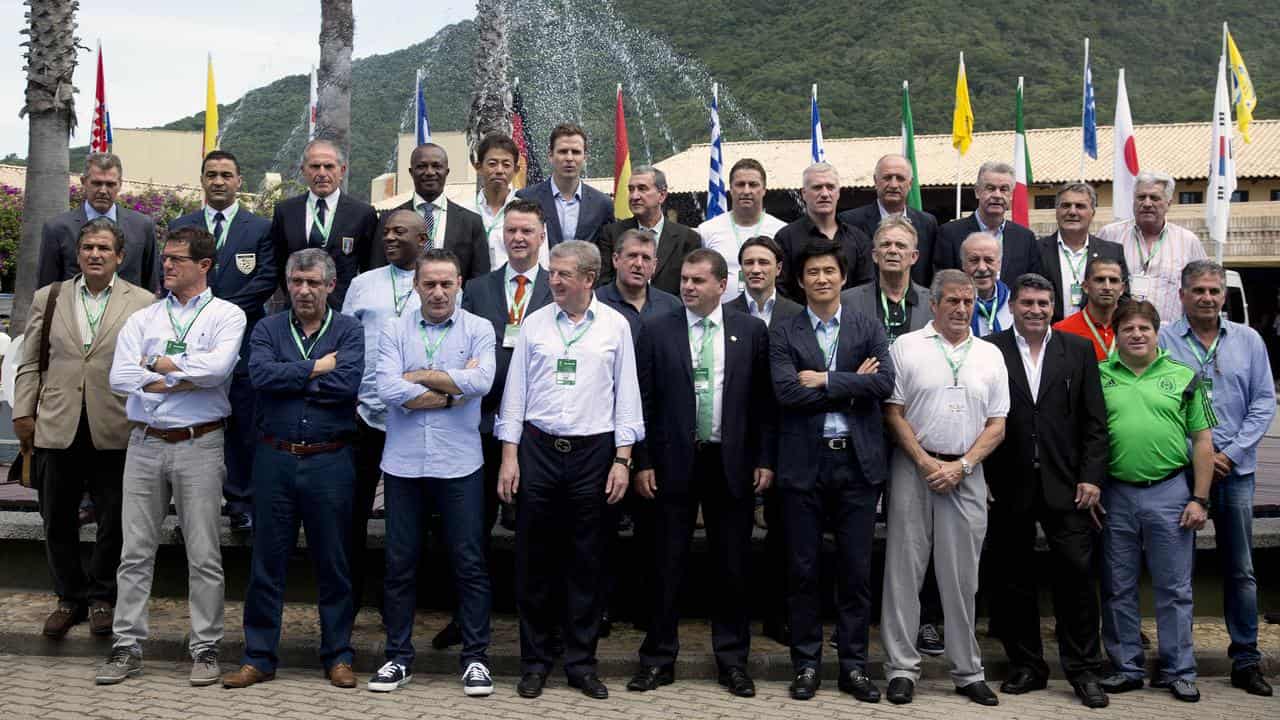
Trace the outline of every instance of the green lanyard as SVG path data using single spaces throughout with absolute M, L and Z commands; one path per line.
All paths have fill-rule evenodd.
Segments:
M 291 320 L 289 325 L 293 340 L 301 356 L 309 361 L 311 352 L 328 329 L 332 318 L 332 309 L 327 309 L 325 320 L 319 331 L 314 338 L 310 348 L 304 348 L 302 338 L 298 333 L 293 320 L 297 318 L 291 312 Z
M 507 208 L 507 204 L 504 204 L 493 221 L 485 226 L 485 237 L 489 237 L 495 228 L 502 226 Z M 477 202 L 477 212 L 483 217 L 487 210 L 488 206 L 485 200 L 483 192 L 478 195 Z
M 889 330 L 891 327 L 889 311 L 889 305 L 886 294 L 881 289 L 880 296 L 883 312 L 883 320 L 886 330 Z M 903 312 L 904 323 L 907 317 L 906 302 L 906 295 L 904 294 L 903 298 L 894 304 Z
M 96 335 L 99 326 L 109 300 L 111 287 L 105 288 L 101 302 L 94 301 L 97 309 L 96 315 L 90 311 L 89 307 L 91 298 L 86 286 L 81 286 L 81 292 L 82 308 L 88 324 L 90 332 L 89 342 L 83 343 L 87 346 L 91 344 Z
M 1143 247 L 1144 236 L 1141 229 L 1135 224 L 1134 228 L 1136 240 L 1137 252 L 1142 270 L 1142 274 L 1147 274 L 1149 266 L 1161 247 L 1165 238 L 1167 230 L 1167 226 L 1161 230 L 1160 234 L 1156 242 L 1152 246 L 1150 253 L 1144 256 Z
M 215 215 L 219 212 L 223 213 L 223 223 L 221 235 L 215 235 L 217 249 L 221 251 L 229 232 L 229 228 L 238 210 L 238 202 L 233 202 L 225 211 L 215 211 Z M 213 217 L 206 212 L 205 217 L 207 230 L 210 234 L 214 234 L 215 224 Z M 327 231 L 325 235 L 327 239 Z
M 434 365 L 434 357 L 447 337 L 454 324 L 451 318 L 447 323 L 444 330 L 439 336 L 433 344 L 427 335 L 427 329 L 425 321 L 420 321 L 418 326 L 423 343 L 428 366 Z
M 939 335 L 933 336 L 936 345 L 943 355 L 953 375 L 953 386 L 959 386 L 958 376 L 966 360 L 973 343 L 973 335 L 971 334 L 961 347 L 958 356 L 958 360 L 954 359 L 941 340 Z
M 1189 335 L 1184 336 L 1184 340 L 1200 364 L 1202 373 L 1205 372 L 1210 364 L 1216 365 L 1216 354 L 1219 343 L 1222 337 L 1222 332 L 1220 331 L 1208 349 L 1206 353 L 1201 354 L 1199 346 Z
M 409 289 L 403 296 L 399 296 L 396 280 L 396 273 L 393 265 L 388 265 L 388 270 L 391 282 L 392 293 L 394 310 L 397 317 L 400 316 L 413 290 L 412 285 Z
M 831 341 L 826 346 L 821 348 L 823 352 L 825 367 L 832 370 L 832 364 L 835 356 L 835 352 L 838 345 L 840 333 L 840 329 L 837 324 L 835 327 L 835 333 Z M 823 324 L 824 336 L 829 332 L 827 324 Z
M 318 215 L 318 207 L 308 194 L 307 207 L 312 216 L 314 226 L 318 226 L 321 234 L 327 246 L 329 237 L 336 212 L 336 208 L 327 208 L 327 216 L 324 222 L 321 222 Z
M 1116 342 L 1114 334 L 1109 345 L 1105 343 L 1099 331 L 1094 324 L 1089 315 L 1087 308 L 1081 310 L 1082 315 L 1086 325 L 1092 334 L 1099 347 L 1104 348 L 1109 359 L 1115 351 Z
M 700 369 L 700 362 L 702 354 L 706 351 L 708 345 L 719 330 L 719 326 L 714 323 L 708 318 L 704 318 L 702 322 L 704 324 L 701 338 L 697 352 L 693 354 L 693 365 L 695 369 Z M 693 335 L 693 326 L 688 327 L 690 347 L 692 348 L 694 344 Z
M 1071 272 L 1073 282 L 1079 285 L 1081 274 L 1085 268 L 1088 257 L 1087 246 L 1082 252 L 1078 266 L 1074 258 L 1074 253 L 1066 247 L 1059 235 L 1058 243 L 1061 255 L 1066 259 L 1066 263 Z
M 166 311 L 170 320 L 172 328 L 174 332 L 176 342 L 180 344 L 185 343 L 185 338 L 196 321 L 205 308 L 215 299 L 211 296 L 204 304 L 200 306 L 190 321 L 185 325 L 181 325 L 174 317 L 170 303 L 166 300 Z
M 983 303 L 979 301 L 975 302 L 978 310 L 981 315 L 987 322 L 988 330 L 995 331 L 995 321 L 998 314 L 998 287 L 990 305 L 991 307 L 990 311 L 986 310 Z
M 584 334 L 588 331 L 594 321 L 594 317 L 587 321 L 570 339 L 566 339 L 562 329 L 560 327 L 558 319 L 556 317 L 555 326 L 562 342 L 564 346 L 565 355 L 568 356 L 571 347 L 582 338 Z

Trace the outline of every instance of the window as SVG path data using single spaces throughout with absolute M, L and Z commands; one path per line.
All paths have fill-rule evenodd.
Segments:
M 1280 201 L 1280 189 L 1272 189 L 1270 192 L 1270 201 Z
M 1236 190 L 1232 192 L 1231 198 L 1231 202 L 1249 202 L 1249 191 L 1245 190 Z
M 1050 210 L 1055 208 L 1055 195 L 1036 195 L 1034 198 L 1034 208 L 1038 210 Z
M 1184 191 L 1178 193 L 1178 204 L 1203 204 L 1204 200 L 1204 195 L 1203 191 Z

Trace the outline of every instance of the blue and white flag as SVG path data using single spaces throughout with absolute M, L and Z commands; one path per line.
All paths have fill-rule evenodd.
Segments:
M 722 133 L 718 110 L 718 84 L 713 84 L 713 95 L 711 107 L 711 139 L 709 185 L 707 202 L 704 219 L 709 220 L 727 211 L 727 200 L 725 183 L 723 172 Z
M 1085 38 L 1085 56 L 1083 76 L 1082 138 L 1083 142 L 1083 153 L 1096 160 L 1098 156 L 1097 143 L 1096 114 L 1096 108 L 1089 56 L 1089 39 Z
M 425 98 L 423 82 L 423 73 L 420 68 L 417 72 L 415 88 L 415 113 L 416 139 L 418 145 L 431 142 L 431 135 L 429 124 L 428 112 Z
M 819 108 L 817 97 L 817 84 L 812 84 L 811 97 L 811 150 L 812 162 L 816 163 L 825 162 L 825 154 L 823 146 L 823 139 Z

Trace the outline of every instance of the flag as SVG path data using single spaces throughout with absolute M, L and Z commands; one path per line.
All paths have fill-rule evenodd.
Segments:
M 1082 133 L 1083 153 L 1096 160 L 1098 155 L 1097 144 L 1096 115 L 1096 107 L 1089 56 L 1089 39 L 1085 38 L 1085 54 L 1083 79 Z
M 813 163 L 825 162 L 825 153 L 823 145 L 823 139 L 819 108 L 817 98 L 817 86 L 815 82 L 811 89 L 811 154 Z
M 519 87 L 518 77 L 513 84 L 512 95 L 513 115 L 512 113 L 513 138 L 518 147 L 520 154 L 517 171 L 512 181 L 512 188 L 519 189 L 543 180 L 539 161 L 532 151 L 533 146 L 528 116 Z
M 310 72 L 309 87 L 309 99 L 307 117 L 307 123 L 308 141 L 314 140 L 316 131 L 318 89 L 316 69 L 313 65 Z
M 1012 200 L 1012 218 L 1014 222 L 1029 227 L 1029 214 L 1028 189 L 1033 180 L 1026 136 L 1023 107 L 1024 93 L 1023 78 L 1019 76 L 1016 98 L 1015 139 L 1013 164 L 1015 173 L 1015 184 Z
M 955 94 L 955 105 L 953 115 L 952 145 L 962 156 L 967 153 L 972 141 L 973 134 L 974 118 L 970 102 L 963 56 L 961 51 Z
M 1245 64 L 1232 36 L 1227 32 L 1227 48 L 1231 71 L 1231 101 L 1235 108 L 1237 122 L 1243 138 L 1246 143 L 1251 143 L 1249 131 L 1253 111 L 1257 103 L 1256 95 Z
M 428 111 L 425 98 L 425 91 L 423 83 L 424 77 L 420 68 L 417 72 L 415 87 L 415 123 L 417 144 L 420 145 L 431 142 L 431 135 L 429 124 Z
M 711 142 L 709 180 L 707 204 L 704 219 L 708 220 L 726 212 L 728 207 L 723 165 L 722 140 L 722 134 L 718 111 L 718 84 L 713 84 L 713 95 L 711 107 Z
M 914 126 L 909 97 L 908 82 L 904 80 L 902 91 L 902 125 L 902 155 L 907 158 L 911 167 L 912 175 L 912 186 L 907 198 L 907 206 L 914 209 L 922 210 L 922 202 L 914 140 Z
M 109 113 L 105 97 L 105 91 L 103 61 L 100 41 L 98 47 L 98 54 L 94 117 L 92 122 L 90 151 L 94 153 L 109 153 L 112 142 L 112 134 Z
M 1133 215 L 1134 180 L 1139 170 L 1139 165 L 1133 128 L 1124 77 L 1124 69 L 1120 68 L 1117 89 L 1117 95 L 1113 133 L 1114 137 L 1113 163 L 1113 212 L 1115 220 L 1131 219 Z
M 214 74 L 210 52 L 208 56 L 207 75 L 206 105 L 203 141 L 202 146 L 202 157 L 211 151 L 218 149 L 219 128 L 218 107 L 216 98 Z
M 1229 221 L 1231 197 L 1236 187 L 1235 169 L 1232 148 L 1231 110 L 1227 85 L 1227 54 L 1220 57 L 1213 113 L 1208 190 L 1206 194 L 1206 224 L 1211 238 L 1221 247 L 1226 241 Z
M 614 173 L 615 178 L 614 191 L 614 216 L 619 220 L 633 217 L 629 205 L 628 186 L 631 175 L 631 166 L 629 146 L 624 114 L 622 86 L 619 82 L 616 90 Z

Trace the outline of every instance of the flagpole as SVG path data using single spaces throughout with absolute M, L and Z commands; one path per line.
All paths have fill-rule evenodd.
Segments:
M 1082 139 L 1081 152 L 1079 166 L 1079 176 L 1081 184 L 1085 182 L 1085 174 L 1086 152 L 1084 148 L 1085 120 L 1085 116 L 1087 112 L 1087 87 L 1082 88 L 1082 116 L 1081 125 Z M 1089 37 L 1084 38 L 1084 63 L 1085 75 L 1081 82 L 1088 84 L 1088 76 L 1087 71 L 1089 67 Z
M 1227 221 L 1220 234 L 1222 236 L 1215 238 L 1215 260 L 1219 266 L 1223 265 L 1226 237 L 1229 230 L 1229 216 L 1231 199 L 1228 195 L 1225 201 L 1225 211 L 1227 215 Z M 1220 58 L 1220 75 L 1225 75 L 1227 64 L 1228 48 L 1227 50 L 1228 24 L 1224 20 L 1222 36 L 1222 50 Z M 1232 104 L 1228 96 L 1226 109 L 1227 119 L 1225 132 L 1227 146 L 1231 144 Z M 1233 176 L 1235 171 L 1233 166 L 1232 170 Z M 1220 212 L 1224 210 L 1220 207 Z M 1229 91 L 1230 85 L 1227 85 Z

